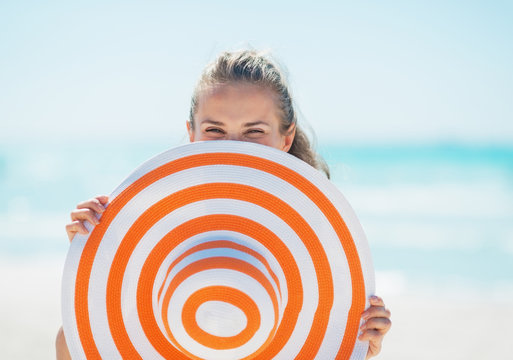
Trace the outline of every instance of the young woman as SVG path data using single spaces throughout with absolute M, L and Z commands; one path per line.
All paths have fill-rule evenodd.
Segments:
M 206 67 L 194 91 L 191 102 L 190 117 L 186 124 L 190 141 L 217 140 L 233 140 L 253 142 L 273 147 L 288 152 L 324 172 L 329 178 L 329 170 L 325 163 L 313 150 L 309 140 L 297 122 L 297 116 L 289 90 L 284 77 L 278 66 L 263 54 L 253 51 L 223 52 L 214 62 Z M 361 315 L 365 321 L 361 328 L 360 340 L 369 341 L 369 348 L 367 359 L 380 353 L 383 338 L 391 326 L 390 313 L 380 298 L 374 296 L 370 298 L 371 306 Z M 84 225 L 85 220 L 96 226 L 99 222 L 97 215 L 103 212 L 108 201 L 108 196 L 99 196 L 79 204 L 71 213 L 72 222 L 65 226 L 70 242 L 77 232 L 84 234 L 88 233 Z M 70 359 L 69 354 L 61 327 L 56 338 L 57 359 Z

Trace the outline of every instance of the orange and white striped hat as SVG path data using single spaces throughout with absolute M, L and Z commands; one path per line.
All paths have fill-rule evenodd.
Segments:
M 284 152 L 263 145 L 233 141 L 206 141 L 177 147 L 152 158 L 137 169 L 111 194 L 110 202 L 100 222 L 88 236 L 77 234 L 71 244 L 63 275 L 62 309 L 63 323 L 67 344 L 74 359 L 309 359 L 364 359 L 368 344 L 357 340 L 361 314 L 368 305 L 367 299 L 374 291 L 374 276 L 369 248 L 363 231 L 352 209 L 339 191 L 319 172 L 302 161 Z

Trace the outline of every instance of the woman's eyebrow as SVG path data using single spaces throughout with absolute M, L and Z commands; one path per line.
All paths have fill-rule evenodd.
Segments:
M 269 126 L 269 124 L 267 122 L 263 121 L 257 121 L 253 122 L 245 123 L 244 126 L 247 127 L 255 126 L 260 125 L 264 125 Z
M 201 125 L 202 124 L 206 123 L 219 126 L 221 126 L 225 124 L 222 122 L 209 119 L 204 119 L 206 120 L 201 121 Z

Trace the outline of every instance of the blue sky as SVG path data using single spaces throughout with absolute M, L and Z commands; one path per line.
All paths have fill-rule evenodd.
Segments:
M 20 142 L 44 139 L 89 143 L 112 141 L 178 141 L 183 138 L 192 89 L 204 65 L 220 51 L 248 45 L 260 49 L 269 49 L 288 69 L 293 93 L 304 117 L 316 132 L 320 142 L 408 143 L 417 142 L 513 143 L 513 3 L 505 1 L 389 1 L 262 1 L 247 3 L 236 1 L 211 2 L 203 1 L 32 1 L 0 2 L 0 142 Z

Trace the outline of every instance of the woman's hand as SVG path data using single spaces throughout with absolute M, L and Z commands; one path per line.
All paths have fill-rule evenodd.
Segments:
M 371 306 L 367 310 L 362 313 L 362 317 L 365 321 L 360 328 L 361 334 L 358 340 L 365 341 L 369 341 L 369 349 L 366 358 L 367 359 L 377 355 L 380 352 L 384 335 L 388 332 L 391 326 L 391 322 L 390 318 L 391 314 L 390 311 L 385 308 L 385 305 L 382 299 L 376 296 L 370 296 L 370 302 Z
M 66 225 L 66 231 L 68 235 L 69 240 L 71 241 L 77 232 L 83 234 L 87 234 L 90 232 L 85 228 L 84 222 L 87 221 L 94 226 L 99 224 L 98 215 L 105 211 L 105 205 L 108 201 L 108 196 L 104 195 L 101 195 L 78 204 L 76 209 L 71 212 L 71 220 L 72 222 Z

